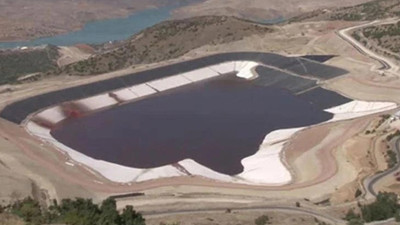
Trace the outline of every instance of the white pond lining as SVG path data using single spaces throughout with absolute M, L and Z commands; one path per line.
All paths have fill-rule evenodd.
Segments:
M 75 162 L 90 168 L 111 181 L 124 183 L 129 182 L 136 182 L 169 177 L 191 175 L 195 175 L 226 182 L 233 182 L 251 184 L 274 185 L 283 185 L 291 182 L 292 176 L 282 161 L 281 156 L 284 144 L 291 136 L 306 127 L 280 130 L 273 131 L 266 136 L 259 150 L 254 155 L 244 158 L 241 162 L 244 168 L 243 172 L 235 176 L 230 176 L 218 173 L 190 159 L 186 159 L 179 162 L 179 166 L 183 167 L 186 171 L 174 165 L 169 165 L 148 169 L 133 168 L 91 158 L 59 142 L 51 136 L 49 128 L 40 125 L 33 121 L 43 120 L 51 124 L 55 124 L 67 118 L 59 105 L 44 110 L 31 117 L 25 124 L 26 129 L 29 133 L 54 146 L 66 154 Z M 230 61 L 188 72 L 138 85 L 75 101 L 89 110 L 97 110 L 133 100 L 160 92 L 224 74 L 235 72 L 237 76 L 246 79 L 251 79 L 255 77 L 253 70 L 260 63 L 249 61 Z M 335 115 L 329 122 L 354 118 L 396 108 L 396 103 L 353 101 L 348 103 L 325 110 Z

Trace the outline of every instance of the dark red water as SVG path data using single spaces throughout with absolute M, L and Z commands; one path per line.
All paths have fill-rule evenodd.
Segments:
M 299 127 L 318 123 L 330 119 L 332 115 L 317 109 L 311 104 L 305 100 L 295 96 L 285 90 L 272 87 L 265 87 L 257 86 L 250 82 L 239 79 L 232 76 L 223 76 L 216 79 L 201 82 L 152 96 L 152 97 L 80 118 L 68 121 L 53 130 L 52 134 L 56 139 L 70 147 L 92 157 L 127 166 L 139 168 L 149 168 L 161 166 L 177 162 L 183 159 L 190 158 L 203 165 L 221 173 L 232 175 L 240 173 L 243 169 L 240 161 L 256 152 L 266 135 L 273 130 L 287 128 Z

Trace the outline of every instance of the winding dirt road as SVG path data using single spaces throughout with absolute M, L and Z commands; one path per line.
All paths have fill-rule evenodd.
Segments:
M 386 20 L 382 21 L 378 20 L 365 24 L 355 26 L 343 29 L 335 33 L 338 35 L 338 36 L 347 42 L 351 45 L 358 51 L 362 54 L 371 58 L 372 59 L 376 60 L 383 65 L 382 66 L 382 67 L 376 70 L 382 71 L 385 71 L 395 75 L 400 76 L 399 71 L 399 66 L 398 66 L 392 61 L 386 57 L 378 54 L 369 49 L 362 44 L 360 43 L 351 36 L 351 31 L 358 29 L 376 25 L 382 25 L 395 23 L 399 21 L 400 21 L 400 20 L 394 19 L 389 19 L 391 20 Z
M 378 25 L 382 25 L 395 23 L 399 21 L 398 19 L 389 19 L 391 20 L 378 21 L 380 20 L 374 21 L 369 23 L 347 28 L 341 30 L 336 33 L 338 36 L 347 42 L 354 47 L 357 51 L 366 56 L 379 62 L 383 67 L 376 69 L 379 71 L 385 71 L 397 76 L 400 77 L 399 71 L 399 67 L 389 59 L 387 57 L 379 55 L 366 47 L 353 38 L 350 34 L 353 30 L 371 26 Z M 374 185 L 383 178 L 391 174 L 400 168 L 400 151 L 399 147 L 400 143 L 400 138 L 397 138 L 396 142 L 394 143 L 394 147 L 398 163 L 394 167 L 389 169 L 384 172 L 378 174 L 368 178 L 364 180 L 363 184 L 366 191 L 366 196 L 371 196 L 376 197 L 377 193 L 374 188 Z

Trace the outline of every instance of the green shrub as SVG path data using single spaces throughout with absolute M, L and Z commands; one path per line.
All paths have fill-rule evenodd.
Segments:
M 24 220 L 29 225 L 35 225 L 57 223 L 71 225 L 145 225 L 145 220 L 140 213 L 137 213 L 132 206 L 126 206 L 120 215 L 116 208 L 116 203 L 114 199 L 107 199 L 103 201 L 100 207 L 89 199 L 78 198 L 74 200 L 68 199 L 63 199 L 59 205 L 55 200 L 52 205 L 46 209 L 41 209 L 39 203 L 31 198 L 27 198 L 13 204 L 11 207 L 11 212 Z
M 372 203 L 361 207 L 362 215 L 363 219 L 367 222 L 385 220 L 394 217 L 399 208 L 399 206 L 397 202 L 398 198 L 396 194 L 384 192 L 385 193 L 379 193 L 375 202 Z
M 263 215 L 255 219 L 255 224 L 258 225 L 265 225 L 269 223 L 270 221 L 269 217 L 267 215 Z

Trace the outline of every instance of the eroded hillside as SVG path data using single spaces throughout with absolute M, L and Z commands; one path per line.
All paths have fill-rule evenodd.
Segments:
M 353 32 L 352 36 L 361 43 L 379 54 L 393 58 L 400 61 L 400 55 L 399 57 L 400 49 L 400 22 L 396 23 L 384 24 L 380 25 L 370 26 L 363 28 L 357 30 Z
M 282 18 L 288 18 L 299 15 L 303 13 L 309 12 L 314 10 L 340 6 L 341 7 L 352 6 L 370 1 L 371 0 L 295 0 L 287 0 L 283 1 L 279 0 L 252 0 L 248 1 L 238 0 L 207 0 L 199 3 L 187 6 L 176 10 L 175 15 L 178 16 L 188 17 L 198 15 L 230 15 L 264 21 L 263 20 Z
M 101 53 L 83 61 L 65 66 L 60 71 L 56 71 L 56 73 L 75 75 L 90 75 L 108 72 L 128 67 L 137 64 L 144 64 L 157 62 L 178 57 L 188 52 L 193 49 L 206 45 L 214 45 L 236 41 L 252 35 L 261 35 L 274 31 L 270 27 L 231 17 L 223 16 L 205 16 L 194 18 L 164 22 L 147 29 L 128 40 L 117 44 L 110 49 L 109 47 L 100 50 Z
M 139 11 L 144 9 L 157 7 L 170 4 L 175 4 L 190 3 L 198 0 L 148 0 L 144 1 L 136 0 L 115 0 L 111 1 L 103 0 L 37 0 L 33 1 L 29 0 L 0 0 L 0 41 L 21 40 L 26 40 L 40 37 L 57 35 L 58 34 L 80 29 L 89 21 L 127 16 L 133 12 Z
M 20 79 L 24 76 L 40 72 L 57 68 L 57 59 L 59 55 L 58 51 L 58 47 L 54 46 L 46 46 L 44 47 L 39 47 L 31 49 L 13 50 L 0 50 L 0 85 L 5 83 L 14 82 Z
M 354 6 L 335 8 L 320 9 L 312 12 L 308 13 L 295 17 L 290 20 L 291 22 L 310 21 L 333 20 L 356 21 L 363 21 L 381 19 L 386 18 L 395 17 L 400 15 L 400 0 L 376 0 Z

